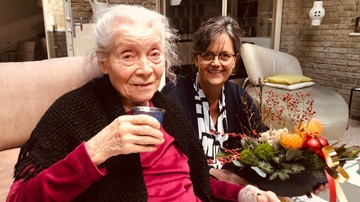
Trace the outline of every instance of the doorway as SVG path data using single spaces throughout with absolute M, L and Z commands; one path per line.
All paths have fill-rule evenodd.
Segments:
M 68 56 L 67 51 L 66 45 L 65 24 L 64 11 L 63 0 L 42 0 L 42 4 L 44 16 L 44 23 L 46 39 L 47 49 L 48 58 L 53 58 L 64 57 Z
M 35 60 L 39 60 L 47 58 L 45 45 L 46 46 L 45 38 L 43 13 L 40 0 L 30 0 L 24 1 L 20 0 L 4 1 L 0 1 L 0 62 L 4 62 L 15 61 L 21 56 L 20 54 L 19 47 L 22 47 L 21 44 L 26 44 L 27 42 L 31 42 L 35 43 L 35 47 L 32 50 L 34 56 L 28 59 Z

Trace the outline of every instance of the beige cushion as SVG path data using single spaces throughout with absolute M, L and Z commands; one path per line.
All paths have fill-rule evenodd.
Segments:
M 5 201 L 7 195 L 10 187 L 13 181 L 13 176 L 14 166 L 17 160 L 20 147 L 29 137 L 32 131 L 44 113 L 55 100 L 62 95 L 67 92 L 83 85 L 93 78 L 101 75 L 98 69 L 83 65 L 84 57 L 66 57 L 62 58 L 57 58 L 40 61 L 9 63 L 0 63 L 0 95 L 1 99 L 0 106 L 0 195 L 0 201 Z

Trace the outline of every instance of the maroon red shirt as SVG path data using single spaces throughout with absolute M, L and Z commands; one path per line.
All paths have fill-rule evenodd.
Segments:
M 7 200 L 8 201 L 70 201 L 75 198 L 83 191 L 92 185 L 92 184 L 106 175 L 106 167 L 98 168 L 91 160 L 85 148 L 85 143 L 82 143 L 72 152 L 67 155 L 67 157 L 44 170 L 34 177 L 23 183 L 22 180 L 15 181 L 11 187 Z M 166 142 L 158 146 L 157 150 L 153 152 L 140 153 L 141 161 L 143 169 L 143 173 L 148 194 L 148 201 L 184 201 L 188 202 L 193 201 L 199 202 L 201 200 L 195 196 L 189 173 L 188 158 L 178 149 L 174 143 L 174 138 L 167 133 L 163 128 L 161 128 Z M 242 187 L 237 185 L 216 180 L 211 177 L 210 182 L 212 196 L 229 201 L 237 201 L 237 196 Z

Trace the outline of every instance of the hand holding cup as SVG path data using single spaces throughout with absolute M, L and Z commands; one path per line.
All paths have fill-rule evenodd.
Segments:
M 87 150 L 93 162 L 98 165 L 113 156 L 125 154 L 144 152 L 151 152 L 156 150 L 156 145 L 162 144 L 165 141 L 162 133 L 159 129 L 161 125 L 159 122 L 161 123 L 165 110 L 161 110 L 157 109 L 135 111 L 136 115 L 124 115 L 117 118 L 98 133 L 85 144 Z M 148 116 L 154 114 L 155 118 Z

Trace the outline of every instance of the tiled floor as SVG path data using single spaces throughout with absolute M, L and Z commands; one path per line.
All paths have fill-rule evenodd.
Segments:
M 342 137 L 339 138 L 339 141 L 346 143 L 349 145 L 360 145 L 360 120 L 349 119 L 348 129 L 346 130 L 342 136 Z

